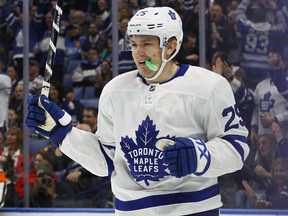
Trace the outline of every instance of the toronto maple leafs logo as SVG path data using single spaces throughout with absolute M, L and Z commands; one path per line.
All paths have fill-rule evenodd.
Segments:
M 135 131 L 136 137 L 136 142 L 131 138 L 127 136 L 125 137 L 121 137 L 121 149 L 124 153 L 130 168 L 131 174 L 136 181 L 139 182 L 145 181 L 144 182 L 147 187 L 151 184 L 151 181 L 158 181 L 168 175 L 167 169 L 167 165 L 163 163 L 163 156 L 162 151 L 158 150 L 155 145 L 159 131 L 156 130 L 156 126 L 154 125 L 152 119 L 151 121 L 148 115 L 145 120 L 138 126 L 138 130 Z
M 172 20 L 176 20 L 176 14 L 170 10 L 169 9 L 168 15 L 170 16 Z
M 260 99 L 260 111 L 263 112 L 270 112 L 270 110 L 274 108 L 275 100 L 273 99 L 271 99 L 271 93 L 269 92 L 265 94 L 263 98 L 264 99 Z

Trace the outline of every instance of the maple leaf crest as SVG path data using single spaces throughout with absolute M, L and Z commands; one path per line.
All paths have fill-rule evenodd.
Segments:
M 155 145 L 159 131 L 157 131 L 155 126 L 149 116 L 147 116 L 138 127 L 138 128 L 135 132 L 136 138 L 136 142 L 131 138 L 127 136 L 121 138 L 121 149 L 124 153 L 128 163 L 131 174 L 136 181 L 140 182 L 144 181 L 145 185 L 148 186 L 153 182 L 158 181 L 168 175 L 167 169 L 167 165 L 163 163 L 163 156 L 162 152 L 155 147 Z
M 170 16 L 172 20 L 176 20 L 176 14 L 170 10 L 169 11 L 168 15 Z
M 264 94 L 263 99 L 261 97 L 260 102 L 260 111 L 263 112 L 270 112 L 270 110 L 274 108 L 275 100 L 276 99 L 272 99 L 271 96 L 272 96 L 271 92 L 267 92 L 269 93 Z

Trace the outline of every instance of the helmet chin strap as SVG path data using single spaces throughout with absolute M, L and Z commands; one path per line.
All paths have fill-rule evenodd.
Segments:
M 152 81 L 158 78 L 162 73 L 164 68 L 168 61 L 169 62 L 176 54 L 175 52 L 167 61 L 164 57 L 165 49 L 162 49 L 162 63 L 158 71 L 153 77 L 149 78 L 148 78 L 144 76 L 145 80 L 150 81 Z
M 165 66 L 168 61 L 165 59 L 161 61 L 163 62 L 162 63 L 161 66 L 158 71 L 154 76 L 150 78 L 145 77 L 144 76 L 145 80 L 150 81 L 157 79 L 162 73 Z

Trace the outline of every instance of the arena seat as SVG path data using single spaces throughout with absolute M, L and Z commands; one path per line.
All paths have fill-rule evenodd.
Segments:
M 29 150 L 32 155 L 33 155 L 39 151 L 40 150 L 49 145 L 49 143 L 50 143 L 48 139 L 42 138 L 38 139 L 31 139 L 29 142 Z

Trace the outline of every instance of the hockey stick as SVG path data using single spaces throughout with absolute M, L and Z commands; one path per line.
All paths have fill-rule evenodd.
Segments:
M 50 88 L 50 80 L 53 72 L 52 69 L 53 66 L 57 48 L 57 40 L 60 29 L 60 23 L 62 12 L 62 10 L 63 0 L 57 0 L 57 1 L 54 14 L 53 24 L 51 32 L 51 38 L 50 38 L 48 54 L 45 68 L 44 79 L 42 83 L 41 96 L 42 94 L 48 97 Z
M 50 86 L 50 80 L 53 72 L 52 69 L 53 66 L 57 48 L 57 42 L 58 36 L 60 29 L 60 21 L 62 13 L 62 10 L 63 0 L 57 0 L 57 1 L 54 14 L 53 23 L 49 45 L 48 54 L 45 68 L 44 77 L 42 84 L 41 95 L 45 95 L 47 97 L 49 96 Z M 52 130 L 52 129 L 55 125 L 55 123 L 51 116 L 47 112 L 45 113 L 46 117 L 45 125 L 39 126 L 41 128 L 47 130 Z M 39 105 L 42 107 L 41 103 L 39 101 Z

